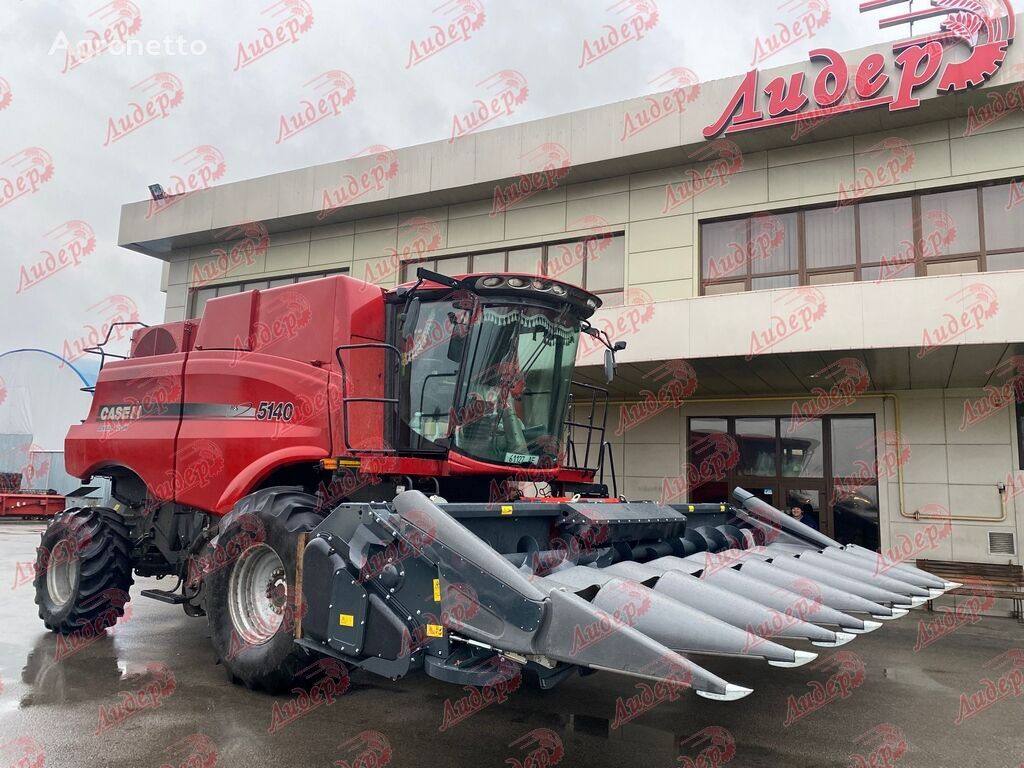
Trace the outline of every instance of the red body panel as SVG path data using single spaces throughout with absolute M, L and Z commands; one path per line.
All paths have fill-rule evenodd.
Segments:
M 136 350 L 146 356 L 108 363 L 101 372 L 88 418 L 69 430 L 65 445 L 67 471 L 83 479 L 112 466 L 127 467 L 145 482 L 152 498 L 223 513 L 277 467 L 304 461 L 313 462 L 338 452 L 340 444 L 341 372 L 333 352 L 338 345 L 382 341 L 384 328 L 384 302 L 381 288 L 342 276 L 271 289 L 231 295 L 210 300 L 193 339 L 184 331 L 184 322 L 138 332 L 185 350 L 159 354 L 157 345 Z M 362 364 L 349 371 L 350 388 L 368 396 L 382 394 L 383 367 Z M 367 446 L 382 443 L 383 419 L 367 414 L 353 419 L 348 429 L 353 443 Z
M 209 300 L 202 319 L 142 329 L 133 336 L 132 358 L 106 364 L 99 376 L 88 419 L 70 429 L 64 446 L 67 471 L 83 480 L 112 467 L 126 467 L 145 481 L 151 500 L 171 501 L 223 515 L 276 469 L 298 463 L 312 464 L 326 457 L 361 456 L 365 473 L 430 476 L 505 475 L 525 480 L 576 479 L 573 471 L 495 466 L 458 454 L 432 459 L 367 452 L 384 449 L 384 427 L 392 406 L 372 399 L 384 396 L 384 370 L 395 361 L 395 350 L 385 347 L 385 294 L 379 287 L 343 275 L 265 290 L 229 295 Z M 340 350 L 341 364 L 334 350 L 346 345 L 371 345 Z

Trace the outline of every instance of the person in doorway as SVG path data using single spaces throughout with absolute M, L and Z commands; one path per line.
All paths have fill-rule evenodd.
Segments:
M 813 513 L 813 508 L 809 503 L 799 504 L 794 503 L 791 507 L 790 512 L 791 516 L 796 520 L 813 529 L 818 531 L 818 525 Z

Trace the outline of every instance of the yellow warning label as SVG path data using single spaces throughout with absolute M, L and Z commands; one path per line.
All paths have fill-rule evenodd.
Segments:
M 513 514 L 513 505 L 501 505 L 501 515 L 505 516 Z
M 432 637 L 444 637 L 444 630 L 442 625 L 430 624 L 426 624 L 426 632 L 427 636 Z
M 688 505 L 688 510 L 692 513 L 695 509 L 694 505 Z
M 441 595 L 439 579 L 433 579 L 433 596 L 434 602 L 441 602 Z
M 349 614 L 339 614 L 339 622 L 340 626 L 350 627 L 354 626 L 354 616 Z

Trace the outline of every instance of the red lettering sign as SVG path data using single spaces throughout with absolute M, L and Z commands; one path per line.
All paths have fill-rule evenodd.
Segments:
M 920 89 L 938 79 L 936 90 L 940 93 L 961 92 L 980 85 L 994 75 L 1001 65 L 1015 33 L 1015 16 L 1010 0 L 991 0 L 985 3 L 934 3 L 924 8 L 880 19 L 880 29 L 941 16 L 939 30 L 894 43 L 891 63 L 880 53 L 870 53 L 858 62 L 849 62 L 840 52 L 823 47 L 810 51 L 810 60 L 824 65 L 812 79 L 801 72 L 775 78 L 762 87 L 757 68 L 749 71 L 718 119 L 702 131 L 706 138 L 787 123 L 814 120 L 830 115 L 883 106 L 894 112 L 920 106 Z M 860 4 L 861 13 L 893 5 L 892 0 L 866 0 Z M 962 45 L 970 51 L 966 58 L 958 51 L 946 52 Z

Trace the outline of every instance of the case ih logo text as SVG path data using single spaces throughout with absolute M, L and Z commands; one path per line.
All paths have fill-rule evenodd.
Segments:
M 275 143 L 279 144 L 290 139 L 326 119 L 340 115 L 342 108 L 352 103 L 356 95 L 355 81 L 343 70 L 330 70 L 303 84 L 303 87 L 311 90 L 315 95 L 311 98 L 301 99 L 299 109 L 288 115 L 282 114 L 279 119 L 278 135 Z
M 736 743 L 733 734 L 727 729 L 721 726 L 708 726 L 678 741 L 678 751 L 682 753 L 677 756 L 676 760 L 680 768 L 717 768 L 730 762 L 736 754 Z M 688 752 L 694 750 L 700 750 L 693 754 L 684 754 L 684 749 Z
M 486 13 L 481 0 L 449 0 L 434 9 L 433 13 L 439 15 L 441 23 L 431 25 L 429 33 L 421 39 L 410 41 L 408 58 L 405 68 L 410 69 L 457 43 L 468 41 L 474 34 L 482 29 L 486 21 Z
M 443 706 L 443 714 L 439 732 L 446 732 L 473 715 L 492 705 L 504 703 L 520 686 L 522 682 L 521 666 L 504 657 L 495 655 L 478 666 L 483 669 L 489 669 L 488 677 L 482 686 L 463 686 L 467 694 L 456 700 L 446 699 Z
M 941 22 L 941 31 L 894 43 L 892 61 L 880 52 L 871 53 L 853 67 L 838 51 L 827 48 L 812 49 L 809 60 L 825 64 L 816 75 L 808 97 L 805 73 L 799 72 L 774 78 L 763 89 L 768 102 L 762 103 L 758 69 L 749 71 L 719 118 L 702 130 L 706 138 L 818 117 L 845 98 L 852 87 L 856 96 L 845 108 L 846 113 L 886 105 L 889 111 L 913 109 L 920 105 L 920 89 L 937 79 L 937 93 L 961 92 L 980 85 L 996 73 L 1004 59 L 1015 30 L 1015 16 L 1009 0 L 997 0 L 998 16 L 987 12 L 980 2 L 949 3 L 944 0 L 934 0 L 930 6 L 880 20 L 880 28 L 935 17 L 945 17 Z M 869 0 L 860 6 L 862 12 L 883 8 L 892 4 L 889 0 Z M 947 59 L 947 48 L 960 48 L 951 52 Z
M 642 400 L 636 403 L 624 404 L 620 405 L 619 422 L 615 432 L 618 437 L 638 425 L 671 408 L 676 410 L 697 390 L 698 384 L 696 373 L 690 364 L 683 360 L 672 360 L 664 363 L 643 377 L 658 381 L 664 379 L 656 392 L 642 388 L 639 393 Z
M 474 99 L 474 106 L 464 113 L 454 115 L 449 143 L 453 143 L 459 138 L 483 129 L 499 118 L 512 115 L 516 108 L 525 102 L 529 94 L 528 84 L 525 77 L 516 70 L 504 69 L 475 84 L 478 88 L 483 87 L 490 93 L 487 97 Z
M 965 399 L 959 432 L 964 432 L 1008 408 L 1010 405 L 1024 403 L 1024 356 L 1017 355 L 1004 361 L 994 368 L 989 370 L 989 374 L 1001 376 L 1012 374 L 997 386 L 988 383 L 985 388 L 985 395 L 975 400 Z
M 264 16 L 268 16 L 271 26 L 261 26 L 251 40 L 238 43 L 235 71 L 245 68 L 286 45 L 296 43 L 302 35 L 312 28 L 314 21 L 312 9 L 306 0 L 280 0 L 260 12 Z
M 639 41 L 658 24 L 659 16 L 655 0 L 620 0 L 607 8 L 606 12 L 616 15 L 616 23 L 603 25 L 603 30 L 599 35 L 584 40 L 581 57 L 577 68 L 582 69 L 625 45 L 630 42 Z
M 62 74 L 66 74 L 105 52 L 121 48 L 128 39 L 138 33 L 143 25 L 141 13 L 135 3 L 128 0 L 111 0 L 88 15 L 97 26 L 85 30 L 80 41 L 72 47 L 66 35 L 60 33 L 50 50 L 51 54 L 62 47 L 65 51 L 65 61 Z
M 932 327 L 926 327 L 923 331 L 922 344 L 916 355 L 918 359 L 922 359 L 927 355 L 939 348 L 955 342 L 969 332 L 981 329 L 998 314 L 1000 308 L 996 292 L 988 284 L 974 283 L 945 298 L 953 310 L 945 312 L 941 321 Z
M 180 165 L 182 171 L 171 175 L 169 184 L 162 185 L 165 192 L 164 199 L 150 199 L 146 219 L 150 219 L 185 200 L 192 193 L 208 189 L 212 182 L 222 179 L 226 172 L 226 166 L 223 154 L 213 145 L 199 145 L 176 158 L 172 161 Z
M 383 768 L 391 763 L 393 752 L 390 742 L 382 732 L 367 729 L 338 745 L 337 750 L 345 756 L 336 760 L 332 764 L 338 768 Z
M 556 189 L 559 181 L 569 175 L 572 164 L 568 152 L 562 144 L 552 142 L 542 144 L 521 156 L 521 167 L 534 169 L 517 175 L 517 179 L 510 184 L 495 186 L 492 207 L 489 215 L 493 217 L 506 211 L 513 206 L 543 191 L 548 191 Z
M 772 33 L 756 39 L 753 57 L 749 65 L 756 66 L 785 49 L 803 40 L 810 40 L 832 20 L 827 0 L 788 0 L 777 7 L 777 19 L 774 23 Z
M 848 651 L 839 651 L 825 659 L 816 661 L 811 668 L 823 671 L 835 670 L 825 681 L 811 680 L 807 685 L 809 690 L 798 697 L 791 694 L 787 701 L 787 713 L 783 726 L 788 727 L 835 701 L 848 699 L 853 691 L 864 683 L 866 666 L 862 658 L 855 653 Z
M 750 238 L 746 243 L 732 242 L 726 245 L 727 255 L 714 257 L 708 262 L 706 279 L 710 281 L 725 279 L 737 272 L 745 276 L 747 265 L 760 261 L 769 261 L 786 242 L 786 229 L 781 219 L 770 214 L 756 214 L 753 218 Z
M 729 184 L 729 178 L 743 170 L 744 162 L 742 151 L 733 141 L 721 139 L 697 149 L 688 156 L 691 160 L 698 163 L 709 161 L 702 171 L 687 169 L 684 174 L 684 180 L 666 186 L 664 207 L 662 213 L 667 214 L 685 205 L 698 196 L 712 189 L 723 188 Z
M 560 763 L 564 755 L 563 740 L 553 731 L 547 728 L 536 728 L 511 742 L 508 746 L 519 750 L 521 757 L 511 756 L 506 758 L 504 764 L 514 768 L 549 768 Z
M 827 390 L 817 386 L 812 388 L 813 397 L 803 402 L 794 402 L 791 409 L 791 420 L 787 430 L 790 435 L 806 424 L 841 407 L 850 405 L 871 386 L 870 377 L 867 369 L 863 362 L 856 358 L 843 358 L 814 373 L 811 378 L 828 378 L 833 382 Z
M 20 293 L 33 287 L 68 267 L 77 267 L 81 262 L 82 257 L 89 255 L 95 250 L 96 240 L 92 227 L 84 221 L 70 220 L 46 233 L 45 237 L 57 244 L 55 251 L 42 250 L 38 261 L 29 265 L 22 265 L 19 269 L 19 281 L 16 293 Z
M 23 196 L 36 193 L 42 185 L 53 179 L 54 167 L 50 154 L 40 147 L 29 147 L 14 154 L 0 162 L 0 209 Z
M 823 319 L 827 311 L 827 304 L 824 296 L 818 289 L 811 287 L 802 287 L 786 293 L 781 302 L 785 314 L 773 314 L 768 324 L 764 329 L 751 331 L 749 350 L 745 358 L 749 362 L 755 355 L 767 353 L 783 342 L 797 335 L 811 331 L 814 326 Z
M 653 125 L 672 115 L 679 115 L 700 96 L 701 90 L 698 76 L 691 70 L 685 67 L 675 67 L 651 80 L 650 84 L 658 90 L 658 94 L 644 97 L 644 106 L 635 110 L 627 111 L 623 116 L 622 133 L 618 139 L 623 142 L 641 133 Z M 662 92 L 671 86 L 671 91 Z
M 372 145 L 347 159 L 354 160 L 361 158 L 372 161 L 371 163 L 363 162 L 357 164 L 364 168 L 360 172 L 345 174 L 335 187 L 321 190 L 321 210 L 316 219 L 322 221 L 338 210 L 359 200 L 368 195 L 384 190 L 397 175 L 399 170 L 399 164 L 394 151 L 383 145 Z
M 142 101 L 131 101 L 127 111 L 122 115 L 108 118 L 104 147 L 115 143 L 148 124 L 157 120 L 166 119 L 172 111 L 183 103 L 185 94 L 181 80 L 175 75 L 168 72 L 162 72 L 151 76 L 133 86 L 130 90 L 139 92 Z

